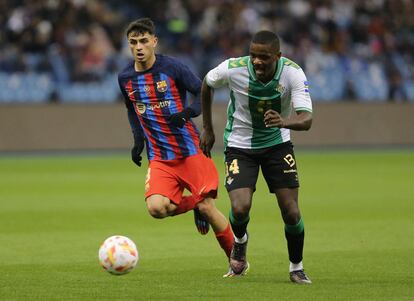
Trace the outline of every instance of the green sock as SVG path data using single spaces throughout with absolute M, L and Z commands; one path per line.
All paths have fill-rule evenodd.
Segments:
M 242 238 L 246 232 L 247 226 L 249 222 L 250 218 L 249 215 L 248 215 L 242 219 L 239 219 L 241 220 L 235 218 L 232 212 L 232 210 L 230 210 L 229 217 L 230 222 L 234 235 L 238 238 Z
M 304 237 L 304 223 L 301 217 L 299 222 L 295 225 L 291 225 L 285 224 L 285 236 L 287 240 L 288 251 L 289 257 L 290 262 L 294 263 L 298 263 L 302 261 L 303 257 Z
M 302 217 L 296 225 L 291 225 L 285 224 L 285 231 L 289 233 L 290 234 L 296 235 L 299 234 L 304 231 L 304 223 Z

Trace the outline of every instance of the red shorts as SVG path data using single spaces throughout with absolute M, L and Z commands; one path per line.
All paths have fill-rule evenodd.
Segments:
M 219 176 L 212 159 L 208 158 L 202 153 L 181 159 L 158 161 L 150 161 L 147 174 L 145 186 L 145 196 L 146 198 L 154 194 L 159 194 L 169 198 L 174 203 L 178 205 L 181 201 L 184 189 L 188 189 L 198 202 L 207 197 L 217 198 Z

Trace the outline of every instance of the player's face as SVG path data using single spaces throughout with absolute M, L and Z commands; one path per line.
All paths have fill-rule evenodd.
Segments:
M 136 32 L 131 32 L 128 36 L 128 44 L 131 52 L 136 62 L 143 64 L 154 59 L 155 57 L 155 49 L 158 40 L 155 36 L 148 33 L 140 34 Z
M 277 63 L 281 55 L 281 52 L 270 45 L 264 44 L 250 43 L 250 58 L 252 63 L 258 80 L 265 82 L 269 82 L 273 77 L 276 70 Z

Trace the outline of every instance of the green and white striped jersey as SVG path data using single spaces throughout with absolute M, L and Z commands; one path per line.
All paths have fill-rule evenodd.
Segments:
M 280 58 L 274 78 L 269 82 L 264 84 L 257 79 L 249 56 L 228 59 L 207 73 L 206 78 L 207 84 L 214 89 L 226 86 L 230 89 L 230 98 L 227 110 L 227 123 L 224 132 L 224 142 L 225 146 L 247 149 L 258 149 L 273 146 L 290 140 L 290 130 L 283 128 L 266 128 L 263 120 L 264 114 L 268 109 L 272 109 L 280 113 L 283 118 L 287 117 L 291 114 L 292 108 L 296 111 L 307 111 L 312 112 L 312 105 L 307 78 L 302 69 L 294 62 L 284 57 Z

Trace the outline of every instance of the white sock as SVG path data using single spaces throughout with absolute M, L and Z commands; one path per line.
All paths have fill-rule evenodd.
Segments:
M 291 262 L 290 261 L 289 272 L 295 271 L 302 270 L 303 270 L 303 265 L 302 261 L 296 264 Z
M 247 240 L 247 235 L 246 232 L 242 238 L 237 238 L 239 237 L 234 236 L 235 242 L 239 243 L 241 244 L 246 242 Z

